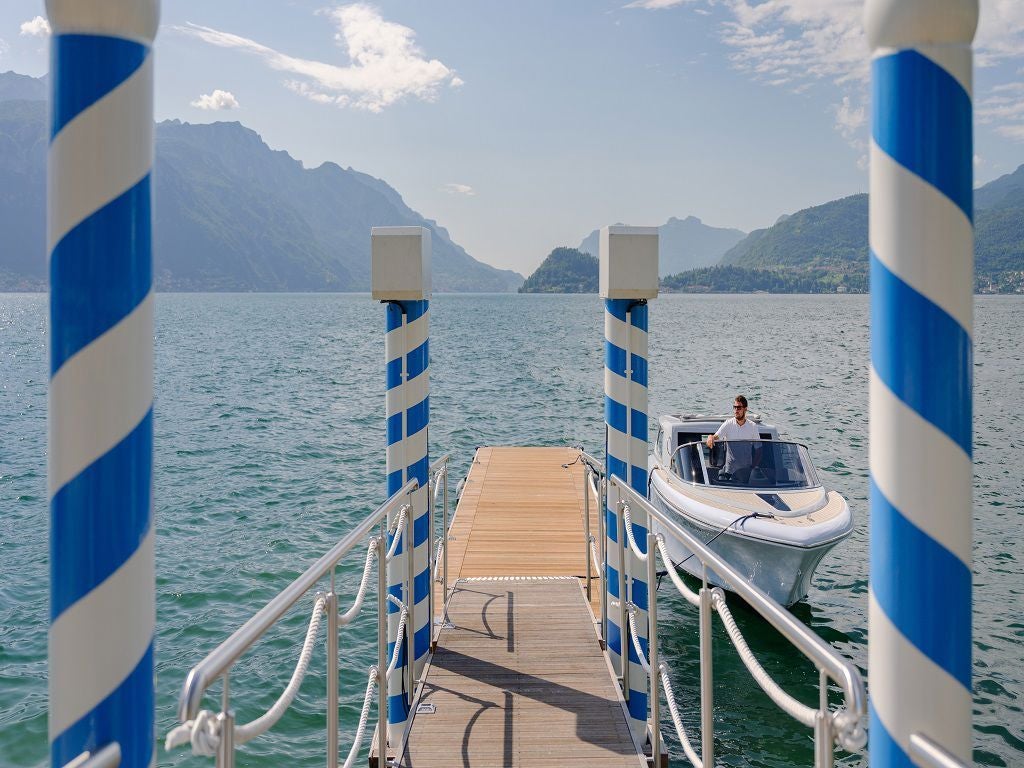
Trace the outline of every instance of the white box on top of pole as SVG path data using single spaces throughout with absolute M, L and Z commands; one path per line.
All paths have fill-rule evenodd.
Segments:
M 658 296 L 658 256 L 659 248 L 658 229 L 654 227 L 644 227 L 615 225 L 603 227 L 600 232 L 600 248 L 599 293 L 601 297 L 612 299 L 649 299 Z
M 394 226 L 390 227 L 372 227 L 371 232 L 371 290 L 373 299 L 384 300 L 420 300 L 429 299 L 431 292 L 431 274 L 430 267 L 431 245 L 430 229 L 418 226 Z

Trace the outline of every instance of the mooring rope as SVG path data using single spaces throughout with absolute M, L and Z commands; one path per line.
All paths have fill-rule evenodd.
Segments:
M 439 583 L 442 579 L 440 569 L 442 551 L 444 546 L 444 538 L 439 538 L 437 545 L 434 560 L 434 581 Z
M 595 537 L 592 533 L 589 540 L 589 547 L 593 565 L 596 571 L 600 574 L 602 570 L 597 550 Z
M 349 624 L 360 612 L 368 585 L 373 563 L 376 557 L 376 549 L 378 545 L 378 539 L 374 538 L 369 542 L 364 568 L 356 597 L 351 607 L 343 614 L 339 614 L 338 622 L 340 627 Z
M 659 552 L 663 560 L 668 567 L 667 570 L 668 575 L 680 594 L 693 606 L 699 606 L 700 600 L 699 595 L 691 590 L 685 583 L 680 576 L 677 570 L 678 566 L 672 562 L 669 556 L 666 543 L 663 535 L 657 534 L 656 539 Z
M 693 748 L 687 734 L 678 708 L 678 704 L 671 684 L 668 667 L 663 663 L 659 665 L 662 688 L 665 694 L 671 716 L 680 742 L 687 757 L 695 768 L 703 768 L 702 760 Z
M 628 543 L 630 548 L 636 557 L 645 563 L 647 559 L 647 554 L 641 551 L 635 538 L 632 529 L 632 523 L 630 507 L 627 502 L 622 502 L 623 516 L 623 526 L 625 530 Z
M 393 534 L 393 540 L 386 554 L 386 562 L 391 562 L 396 552 L 401 541 L 406 521 L 408 506 L 402 506 L 398 517 L 395 521 L 395 525 L 388 531 Z
M 366 730 L 370 705 L 373 699 L 373 694 L 376 687 L 379 671 L 375 664 L 369 668 L 368 680 L 357 729 L 352 746 L 342 768 L 352 768 L 357 758 Z
M 392 657 L 387 668 L 385 676 L 385 682 L 389 681 L 392 674 L 397 668 L 401 650 L 403 646 L 404 637 L 408 613 L 407 608 L 404 603 L 393 596 L 389 595 L 388 600 L 400 608 L 400 615 Z
M 813 728 L 818 710 L 801 703 L 781 688 L 764 669 L 757 660 L 740 632 L 734 619 L 726 604 L 725 593 L 717 587 L 712 590 L 712 604 L 721 617 L 724 625 L 745 666 L 762 689 L 782 710 L 807 727 Z
M 627 611 L 631 642 L 640 665 L 646 673 L 650 676 L 651 668 L 641 647 L 639 641 L 635 615 L 638 609 L 635 605 L 629 604 Z

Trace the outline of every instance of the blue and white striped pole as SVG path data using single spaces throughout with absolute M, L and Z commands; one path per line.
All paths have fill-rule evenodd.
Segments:
M 864 23 L 872 50 L 873 109 L 870 182 L 871 375 L 870 380 L 870 580 L 869 619 L 870 761 L 873 766 L 910 766 L 915 734 L 931 739 L 967 764 L 972 758 L 971 638 L 972 392 L 973 231 L 972 224 L 972 42 L 978 19 L 978 0 L 867 0 Z
M 51 69 L 52 94 L 48 192 L 48 245 L 50 280 L 49 495 L 50 515 L 49 739 L 53 766 L 62 766 L 84 752 L 94 752 L 114 742 L 120 747 L 121 765 L 142 768 L 155 763 L 153 638 L 155 622 L 154 539 L 152 496 L 152 381 L 153 349 L 151 172 L 154 154 L 152 45 L 158 26 L 159 0 L 46 0 L 52 30 Z
M 605 380 L 606 474 L 619 476 L 646 499 L 647 493 L 648 463 L 648 299 L 656 297 L 658 290 L 658 229 L 653 227 L 610 226 L 602 229 L 600 239 L 600 294 L 605 300 Z M 647 677 L 628 638 L 628 626 L 623 626 L 621 603 L 623 598 L 637 606 L 636 622 L 640 647 L 647 653 L 648 615 L 648 588 L 645 564 L 638 561 L 626 543 L 624 549 L 626 564 L 620 563 L 618 540 L 620 529 L 620 518 L 615 495 L 610 493 L 606 510 L 607 558 L 604 585 L 609 591 L 609 606 L 618 602 L 619 610 L 608 611 L 607 645 L 615 667 L 621 669 L 622 645 L 626 645 L 627 667 L 624 684 L 631 729 L 642 744 L 647 734 L 648 706 Z M 642 551 L 646 548 L 648 522 L 645 511 L 633 508 L 631 512 L 634 536 Z M 620 571 L 625 570 L 625 596 L 620 594 Z
M 390 744 L 395 745 L 411 721 L 409 712 L 415 681 L 421 673 L 429 649 L 431 632 L 428 493 L 429 358 L 430 231 L 421 227 L 373 227 L 371 234 L 373 298 L 386 302 L 385 357 L 386 361 L 387 483 L 389 497 L 410 480 L 417 479 L 420 488 L 413 495 L 413 560 L 410 567 L 407 543 L 403 538 L 388 568 L 389 592 L 410 606 L 409 624 L 397 671 L 391 678 L 388 691 Z M 389 658 L 397 638 L 400 609 L 389 603 Z M 410 643 L 413 665 L 408 664 Z M 409 600 L 410 580 L 412 596 Z

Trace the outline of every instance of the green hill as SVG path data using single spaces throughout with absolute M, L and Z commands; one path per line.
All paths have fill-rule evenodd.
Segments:
M 568 247 L 560 247 L 554 249 L 519 289 L 519 293 L 598 293 L 598 258 L 577 249 Z
M 741 291 L 799 292 L 866 291 L 868 264 L 868 195 L 859 194 L 805 209 L 781 218 L 772 227 L 754 231 L 725 254 L 718 268 L 692 270 L 664 278 L 663 284 L 667 290 L 728 292 Z M 1024 169 L 1023 165 L 1015 171 L 975 190 L 975 289 L 984 292 L 1024 292 Z
M 807 268 L 846 269 L 863 262 L 866 270 L 868 219 L 868 195 L 858 194 L 799 211 L 779 221 L 771 227 L 753 232 L 724 254 L 720 264 L 744 267 L 786 266 Z

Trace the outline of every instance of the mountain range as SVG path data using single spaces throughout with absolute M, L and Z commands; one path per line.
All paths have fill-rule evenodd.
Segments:
M 712 227 L 704 224 L 699 218 L 689 216 L 683 219 L 673 217 L 659 227 L 659 272 L 661 277 L 695 268 L 717 264 L 723 255 L 746 236 L 744 232 L 734 229 Z M 578 251 L 597 256 L 599 231 L 594 229 L 580 244 Z
M 254 291 L 368 291 L 370 227 L 382 225 L 419 225 L 431 229 L 433 286 L 436 291 L 509 292 L 519 288 L 524 278 L 511 270 L 500 270 L 472 258 L 437 222 L 425 218 L 406 205 L 399 193 L 382 180 L 329 162 L 309 170 L 284 151 L 273 151 L 256 132 L 234 121 L 197 125 L 171 120 L 156 124 L 154 278 L 157 290 Z M 5 235 L 0 251 L 0 290 L 46 289 L 45 243 L 47 123 L 46 86 L 42 80 L 8 72 L 0 75 L 0 229 Z
M 662 290 L 694 292 L 865 292 L 868 288 L 868 194 L 857 194 L 781 216 L 771 227 L 755 230 L 700 266 L 669 274 L 662 263 Z M 975 290 L 986 293 L 1024 293 L 1024 164 L 1012 172 L 974 190 L 975 255 Z M 568 259 L 555 251 L 525 283 L 522 291 L 558 292 L 559 279 L 564 281 L 563 292 L 577 292 L 596 282 L 597 263 L 574 258 Z M 596 249 L 595 233 L 586 239 L 579 250 Z M 675 222 L 698 222 L 691 219 L 671 219 L 665 228 Z M 667 249 L 663 242 L 660 249 L 663 259 Z

